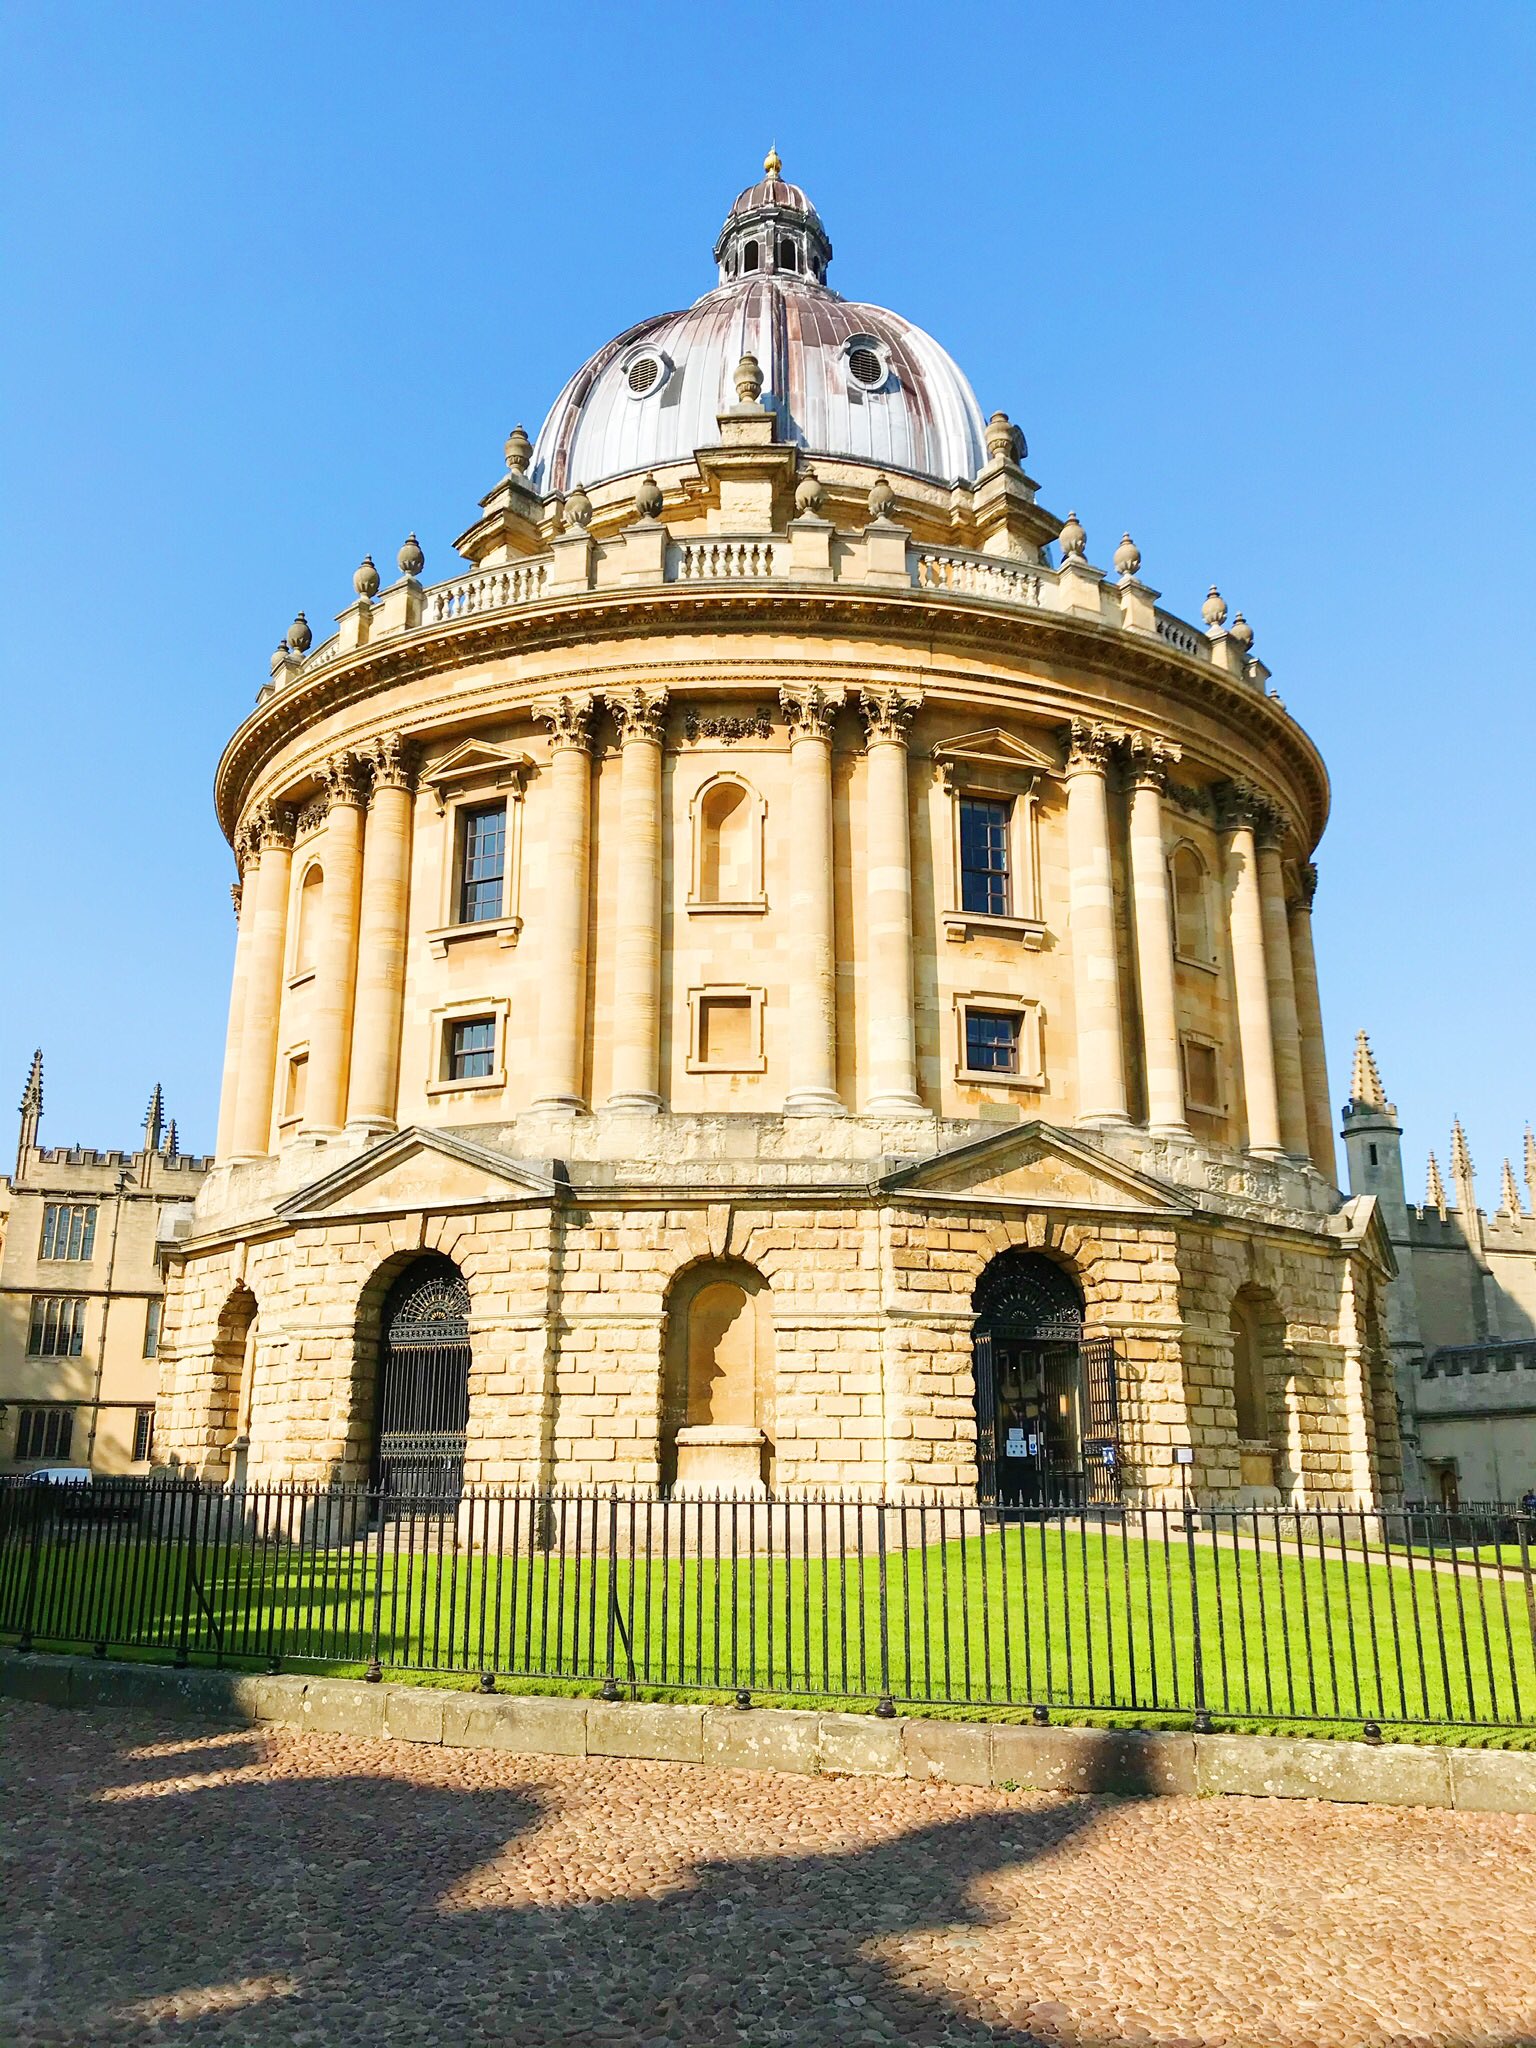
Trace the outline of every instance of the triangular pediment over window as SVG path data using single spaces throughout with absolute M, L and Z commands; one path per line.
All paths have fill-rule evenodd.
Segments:
M 365 1153 L 285 1198 L 276 1205 L 276 1213 L 288 1222 L 348 1219 L 414 1211 L 441 1211 L 548 1202 L 565 1194 L 565 1184 L 550 1161 L 535 1168 L 469 1140 L 412 1127 L 390 1136 Z
M 991 728 L 946 740 L 933 748 L 933 758 L 943 770 L 967 773 L 1010 771 L 1014 774 L 1044 774 L 1060 777 L 1063 768 L 1059 757 L 1048 749 L 1020 739 L 998 728 Z
M 895 1198 L 935 1198 L 967 1204 L 1108 1212 L 1189 1214 L 1195 1206 L 1184 1192 L 1108 1156 L 1077 1135 L 1035 1120 L 899 1168 L 877 1183 L 881 1192 Z
M 514 788 L 520 791 L 527 774 L 535 765 L 531 758 L 475 739 L 462 744 L 420 778 L 422 786 L 431 790 L 441 810 L 448 794 L 456 787 L 479 783 L 491 788 Z

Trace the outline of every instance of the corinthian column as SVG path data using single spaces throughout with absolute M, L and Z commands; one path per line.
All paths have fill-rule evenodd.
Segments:
M 1277 815 L 1269 812 L 1259 822 L 1256 838 L 1266 972 L 1274 1050 L 1277 1099 L 1282 1143 L 1287 1153 L 1302 1162 L 1310 1156 L 1296 989 L 1294 981 L 1284 875 L 1280 849 L 1283 827 Z
M 585 1010 L 589 909 L 592 701 L 563 695 L 535 710 L 552 734 L 549 809 L 546 835 L 545 930 L 533 1107 L 549 1109 L 585 1108 Z
M 890 690 L 866 693 L 859 700 L 867 728 L 866 881 L 869 931 L 868 975 L 870 1086 L 866 1107 L 871 1114 L 899 1114 L 922 1110 L 917 1080 L 913 977 L 912 891 L 907 735 L 920 698 Z
M 412 832 L 414 775 L 414 751 L 394 732 L 377 740 L 368 754 L 373 773 L 363 851 L 357 978 L 347 1114 L 349 1124 L 380 1133 L 392 1130 L 397 1122 L 400 1044 L 404 992 Z
M 1073 721 L 1067 773 L 1067 826 L 1069 869 L 1069 910 L 1077 1043 L 1077 1117 L 1080 1122 L 1116 1124 L 1129 1121 L 1119 983 L 1112 871 L 1109 842 L 1106 774 L 1113 736 L 1099 726 Z
M 1289 930 L 1300 1038 L 1310 1157 L 1318 1170 L 1333 1185 L 1337 1185 L 1337 1165 L 1320 998 L 1312 931 L 1312 906 L 1317 884 L 1317 867 L 1308 861 L 1300 869 L 1300 893 L 1289 905 Z
M 250 821 L 255 875 L 248 861 L 245 889 L 252 891 L 252 926 L 240 1041 L 239 1076 L 231 1144 L 233 1158 L 265 1157 L 269 1148 L 295 818 L 290 804 L 269 803 Z
M 1130 809 L 1130 859 L 1148 1128 L 1165 1133 L 1187 1133 L 1176 1013 L 1172 923 L 1163 824 L 1163 802 L 1167 779 L 1167 756 L 1161 744 L 1135 739 L 1132 743 L 1132 793 Z
M 237 921 L 237 937 L 232 975 L 215 1155 L 222 1161 L 231 1150 L 238 1093 L 239 1063 L 255 901 L 255 869 L 244 835 L 238 835 L 237 850 L 243 880 L 232 887 L 231 894 Z M 249 887 L 244 880 L 247 865 L 250 869 Z
M 1253 792 L 1238 785 L 1228 785 L 1224 802 L 1227 851 L 1229 918 L 1239 1038 L 1242 1059 L 1249 1150 L 1265 1156 L 1283 1157 L 1261 899 L 1254 823 L 1260 807 Z
M 799 690 L 782 690 L 780 699 L 789 727 L 791 758 L 790 833 L 790 896 L 791 926 L 788 1087 L 784 1105 L 786 1112 L 841 1115 L 845 1110 L 836 1090 L 836 992 L 833 873 L 832 728 L 843 697 L 811 685 Z
M 609 700 L 621 738 L 620 839 L 617 899 L 618 917 L 612 1090 L 607 1108 L 656 1113 L 662 1106 L 660 1089 L 662 853 L 661 791 L 666 693 L 637 690 Z
M 323 914 L 311 1019 L 309 1070 L 303 1127 L 311 1135 L 333 1135 L 342 1128 L 346 1113 L 351 1031 L 357 972 L 365 780 L 355 756 L 339 755 L 327 760 L 325 771 L 328 811 L 321 853 L 323 869 Z

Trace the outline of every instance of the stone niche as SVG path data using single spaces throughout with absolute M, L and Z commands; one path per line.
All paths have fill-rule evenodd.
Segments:
M 772 1483 L 774 1353 L 771 1293 L 761 1274 L 741 1261 L 719 1260 L 696 1265 L 681 1275 L 671 1291 L 668 1310 L 663 1451 L 665 1472 L 676 1494 L 762 1495 Z

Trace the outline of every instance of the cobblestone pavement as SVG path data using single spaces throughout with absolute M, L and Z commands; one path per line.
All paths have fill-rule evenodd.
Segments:
M 1536 2044 L 1536 1820 L 1287 1802 L 1071 1799 L 868 1780 L 811 1779 L 654 1764 L 531 1759 L 269 1731 L 223 1733 L 0 1701 L 0 2043 L 359 2044 L 719 2043 L 1196 2044 L 1196 2048 L 1402 2048 Z

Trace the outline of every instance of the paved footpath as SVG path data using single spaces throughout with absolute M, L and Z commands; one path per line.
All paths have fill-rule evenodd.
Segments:
M 1536 1819 L 1252 1800 L 1112 1800 L 454 1751 L 276 1731 L 208 1733 L 173 1724 L 0 1702 L 0 2041 L 6 2048 L 109 2042 L 393 2048 L 393 2044 L 718 2043 L 1190 2044 L 1200 2048 L 1402 2048 L 1536 2044 Z

